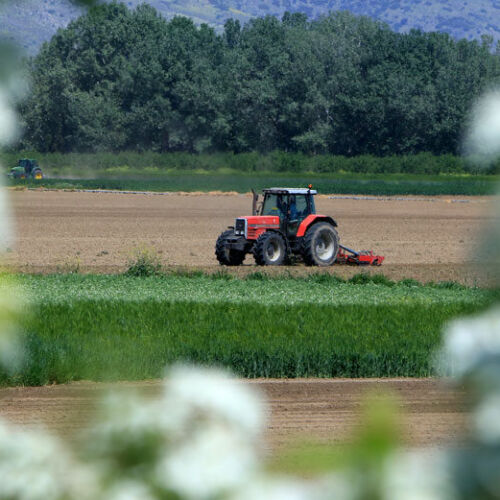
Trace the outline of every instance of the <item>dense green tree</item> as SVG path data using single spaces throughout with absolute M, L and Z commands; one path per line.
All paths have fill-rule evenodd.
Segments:
M 131 11 L 125 5 L 115 2 L 95 6 L 52 38 L 28 64 L 32 82 L 32 94 L 21 110 L 26 125 L 25 144 L 43 151 L 151 150 L 160 151 L 298 151 L 310 154 L 329 153 L 351 156 L 361 154 L 389 155 L 427 151 L 439 154 L 457 152 L 468 112 L 474 99 L 500 77 L 499 50 L 494 51 L 492 40 L 485 37 L 482 42 L 454 41 L 449 35 L 413 30 L 406 34 L 393 33 L 385 24 L 339 11 L 310 22 L 304 14 L 285 14 L 281 20 L 271 16 L 252 20 L 242 27 L 238 21 L 228 20 L 220 35 L 207 25 L 196 26 L 189 18 L 177 17 L 167 22 L 148 4 Z

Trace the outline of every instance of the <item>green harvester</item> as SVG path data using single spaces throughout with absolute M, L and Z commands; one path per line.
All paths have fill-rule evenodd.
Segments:
M 9 177 L 16 179 L 30 179 L 39 180 L 43 179 L 43 175 L 42 170 L 38 164 L 36 159 L 20 159 L 17 166 L 10 170 Z

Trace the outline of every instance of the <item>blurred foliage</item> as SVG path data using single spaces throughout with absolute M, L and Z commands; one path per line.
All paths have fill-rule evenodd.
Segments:
M 380 475 L 385 459 L 390 453 L 394 452 L 401 443 L 399 414 L 397 405 L 391 393 L 373 393 L 365 395 L 357 424 L 351 432 L 348 438 L 348 443 L 333 447 L 331 443 L 299 443 L 285 449 L 270 459 L 270 469 L 276 473 L 283 473 L 294 474 L 307 477 L 312 477 L 327 473 L 333 470 L 358 469 L 359 477 L 363 477 L 366 483 L 375 480 L 376 476 Z

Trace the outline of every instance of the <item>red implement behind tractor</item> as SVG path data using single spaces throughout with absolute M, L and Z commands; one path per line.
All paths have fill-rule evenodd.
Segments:
M 271 188 L 263 190 L 264 196 L 262 204 L 258 209 L 258 195 L 254 192 L 252 216 L 237 217 L 235 225 L 230 227 L 220 235 L 216 242 L 215 253 L 220 264 L 231 266 L 241 265 L 247 253 L 252 253 L 257 265 L 282 265 L 288 262 L 292 255 L 300 256 L 307 265 L 329 266 L 335 263 L 380 265 L 385 257 L 362 252 L 356 252 L 340 245 L 336 221 L 329 216 L 317 214 L 313 197 L 318 193 L 310 188 Z
M 346 247 L 340 245 L 339 252 L 337 256 L 336 263 L 340 264 L 363 265 L 371 265 L 380 266 L 385 258 L 384 256 L 374 255 L 372 251 L 362 251 L 358 252 Z

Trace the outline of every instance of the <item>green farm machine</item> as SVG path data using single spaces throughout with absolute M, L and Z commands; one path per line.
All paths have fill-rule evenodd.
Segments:
M 33 159 L 25 159 L 19 159 L 17 166 L 12 168 L 8 176 L 14 179 L 30 179 L 39 180 L 43 179 L 43 173 L 37 161 Z

